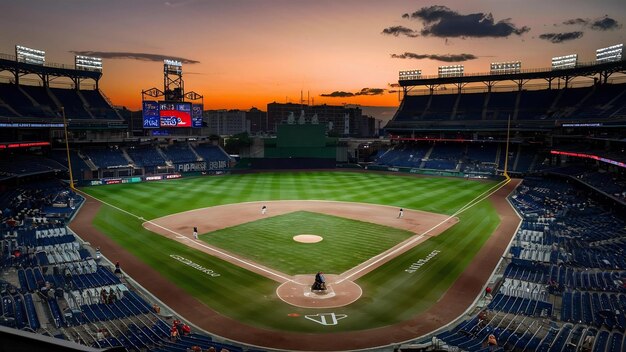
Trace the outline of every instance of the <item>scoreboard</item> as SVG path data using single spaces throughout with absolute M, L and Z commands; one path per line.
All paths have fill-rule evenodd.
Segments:
M 202 128 L 202 114 L 203 108 L 202 104 L 194 104 L 187 102 L 149 101 L 143 101 L 143 127 L 147 129 L 170 128 Z

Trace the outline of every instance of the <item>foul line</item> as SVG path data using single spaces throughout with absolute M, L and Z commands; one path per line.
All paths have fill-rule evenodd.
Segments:
M 488 189 L 466 204 L 454 213 L 418 236 L 413 238 L 399 247 L 389 252 L 384 252 L 372 258 L 371 262 L 355 271 L 343 277 L 343 275 L 353 269 L 350 269 L 342 274 L 342 278 L 335 283 L 340 283 L 353 277 L 365 270 L 392 256 L 409 246 L 420 240 L 426 235 L 451 219 L 467 210 L 493 194 L 510 182 L 511 178 L 507 177 L 506 179 Z M 150 220 L 145 221 L 145 219 L 132 213 L 90 195 L 80 190 L 75 190 L 77 191 L 99 201 L 99 202 L 138 219 L 176 235 L 194 243 L 197 245 L 236 261 L 289 282 L 296 282 L 292 279 L 232 255 L 191 239 L 175 231 L 160 225 Z
M 285 281 L 295 282 L 291 278 L 278 274 L 263 267 L 259 266 L 255 264 L 236 257 L 194 240 L 183 235 L 173 230 L 169 229 L 151 221 L 152 220 L 148 220 L 143 222 L 145 222 L 169 232 L 173 234 L 188 240 L 202 247 L 219 254 L 264 272 L 279 278 Z M 144 218 L 136 215 L 118 207 L 108 203 L 77 189 L 77 191 L 92 198 L 97 200 L 101 203 L 127 214 L 140 220 L 145 220 Z
M 458 210 L 456 212 L 424 232 L 420 235 L 414 238 L 397 248 L 389 252 L 385 252 L 381 253 L 379 258 L 373 257 L 373 261 L 362 267 L 355 271 L 338 280 L 337 283 L 340 283 L 352 277 L 388 258 L 389 257 L 394 255 L 409 246 L 422 239 L 423 237 L 451 219 L 472 207 L 493 194 L 509 183 L 511 179 L 507 177 L 506 179 L 488 189 L 469 202 Z M 349 272 L 351 269 L 345 272 Z

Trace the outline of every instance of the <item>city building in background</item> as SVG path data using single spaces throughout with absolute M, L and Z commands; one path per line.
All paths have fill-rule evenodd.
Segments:
M 272 102 L 267 105 L 267 132 L 275 133 L 278 125 L 288 121 L 291 114 L 297 124 L 302 116 L 307 123 L 316 119 L 317 123 L 326 125 L 328 132 L 333 135 L 340 136 L 357 136 L 362 137 L 374 135 L 375 119 L 363 115 L 360 107 L 348 107 L 341 105 L 310 105 L 290 103 L 282 103 Z
M 246 117 L 246 112 L 241 110 L 208 110 L 204 112 L 204 118 L 210 134 L 221 135 L 232 135 L 246 132 L 250 134 L 250 123 Z
M 246 120 L 248 121 L 250 128 L 250 133 L 255 134 L 267 131 L 267 112 L 259 109 L 253 106 L 246 114 Z

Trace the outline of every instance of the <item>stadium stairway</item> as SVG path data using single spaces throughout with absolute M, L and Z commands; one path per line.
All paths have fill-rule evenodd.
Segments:
M 156 152 L 164 159 L 166 164 L 170 166 L 172 165 L 172 160 L 170 160 L 166 154 L 165 154 L 161 148 L 157 146 L 158 147 L 155 147 Z
M 202 158 L 191 144 L 189 144 L 189 150 L 195 155 L 196 159 L 196 160 L 200 161 L 204 161 L 204 158 Z

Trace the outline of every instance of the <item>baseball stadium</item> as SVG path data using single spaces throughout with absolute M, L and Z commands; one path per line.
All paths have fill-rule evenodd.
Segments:
M 395 84 L 400 103 L 392 118 L 380 129 L 359 107 L 318 105 L 302 98 L 299 103 L 268 103 L 267 112 L 212 111 L 205 109 L 204 96 L 184 85 L 188 67 L 175 57 L 163 61 L 163 86 L 142 89 L 140 112 L 114 106 L 99 85 L 104 73 L 101 57 L 76 55 L 74 64 L 56 64 L 45 60 L 45 51 L 16 45 L 14 55 L 0 53 L 0 317 L 1 350 L 110 351 L 561 351 L 626 352 L 626 64 L 621 43 L 596 50 L 596 60 L 582 63 L 575 57 L 554 57 L 549 68 L 522 68 L 520 62 L 494 63 L 488 73 L 467 73 L 461 65 L 442 66 L 432 77 L 418 70 L 400 71 Z M 245 132 L 223 132 L 241 122 Z

